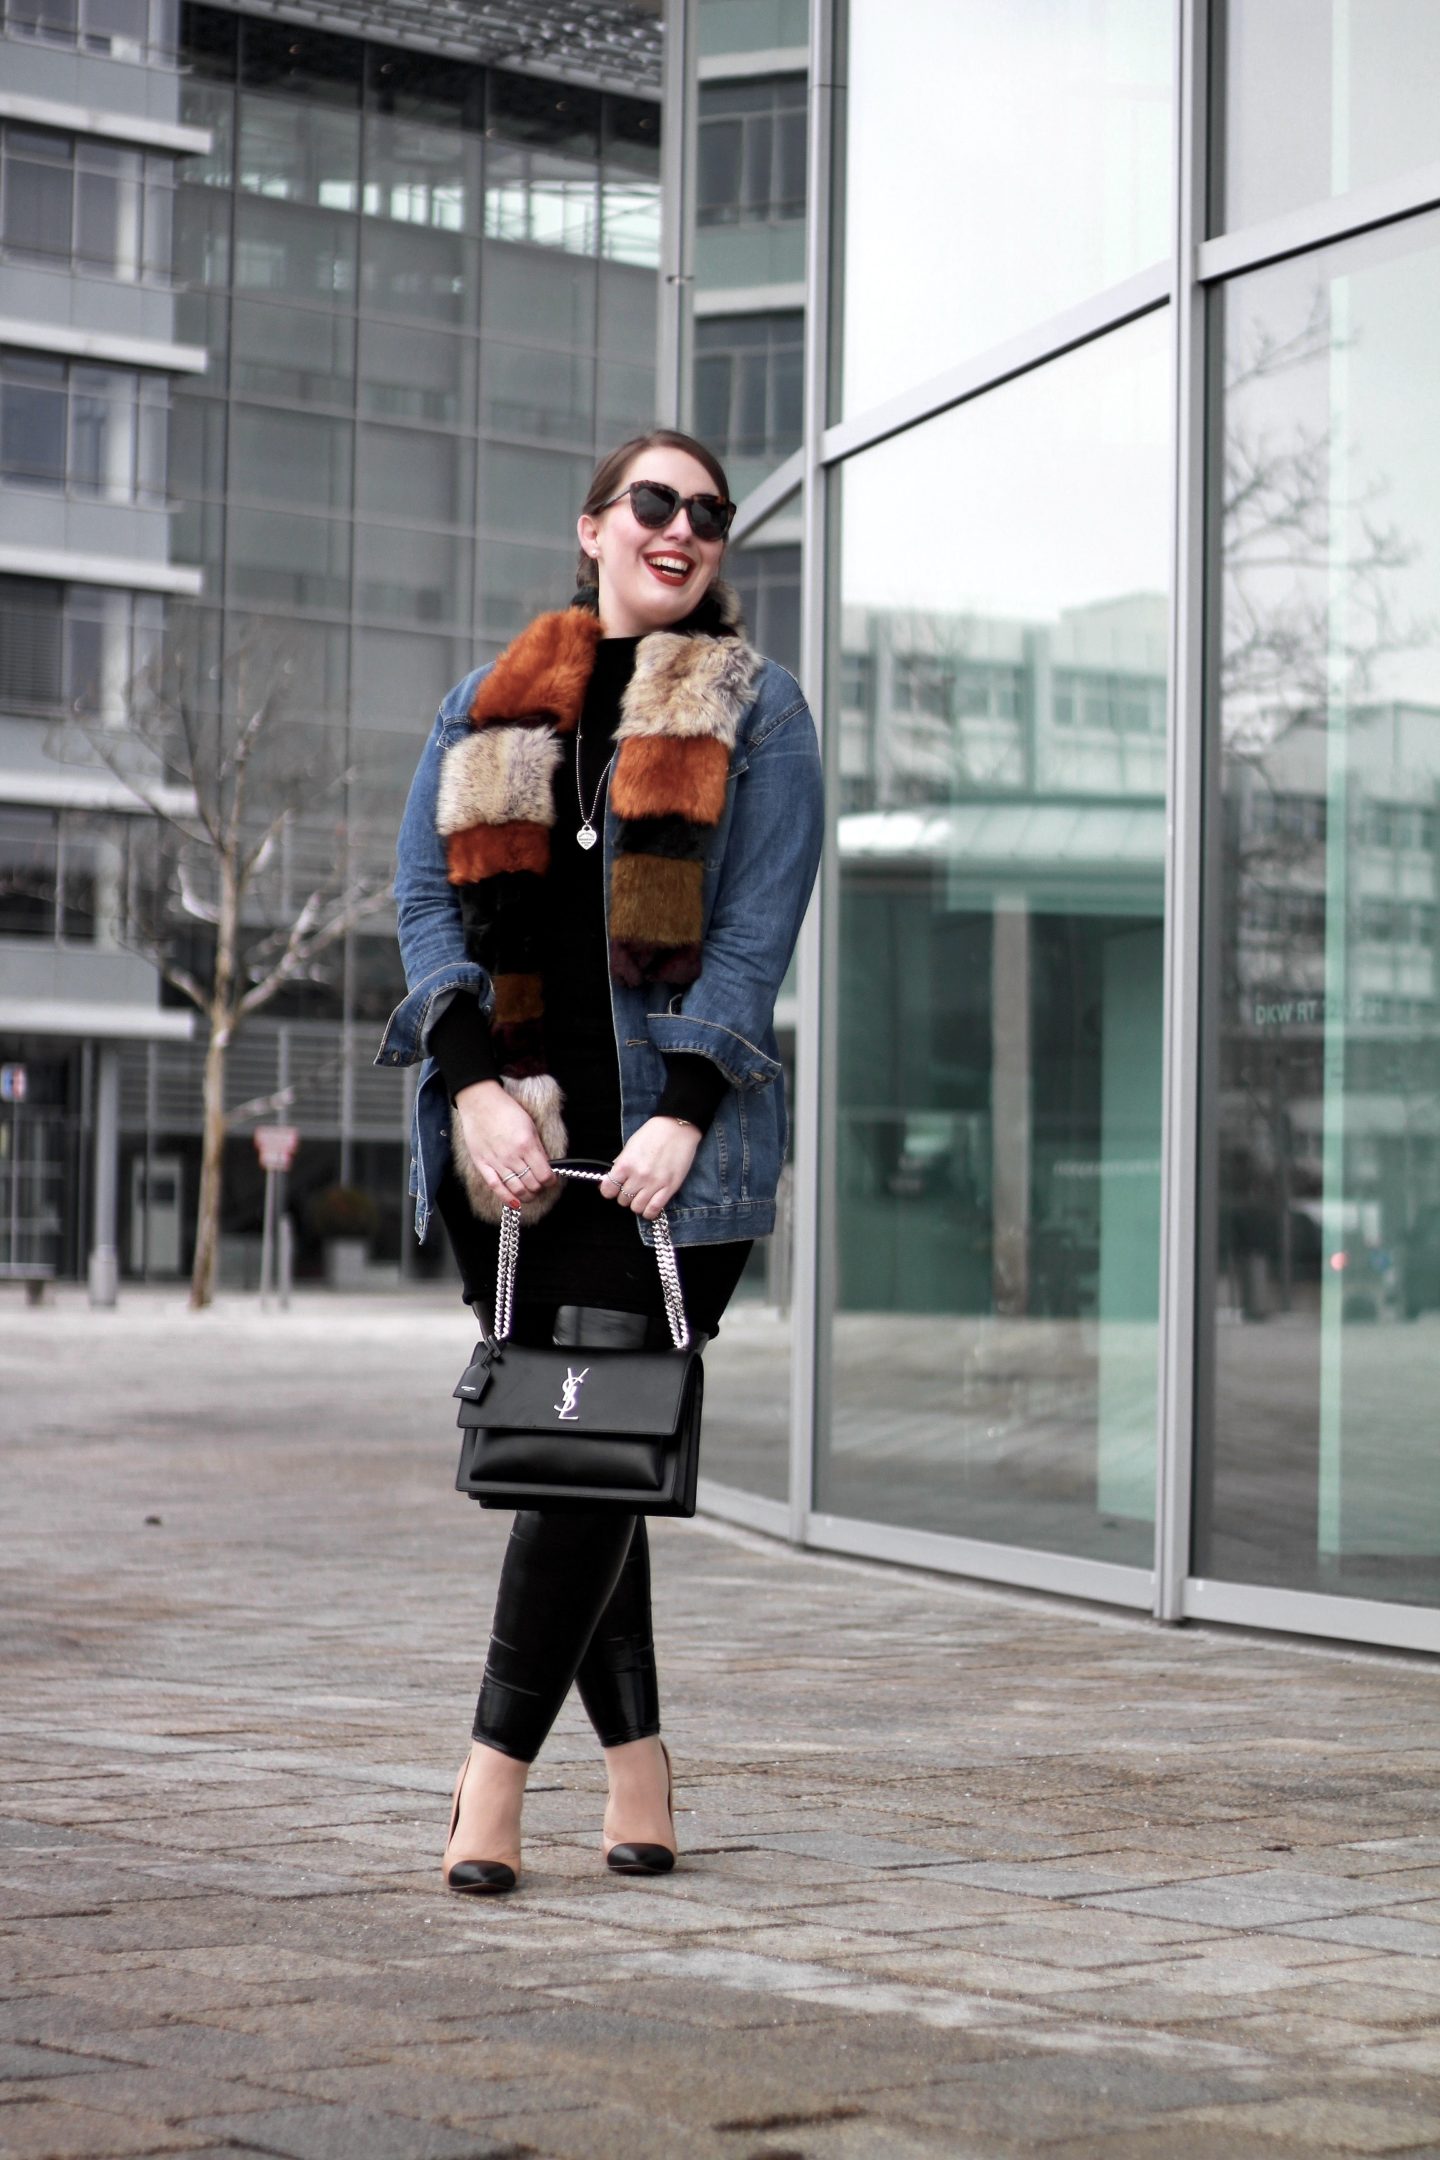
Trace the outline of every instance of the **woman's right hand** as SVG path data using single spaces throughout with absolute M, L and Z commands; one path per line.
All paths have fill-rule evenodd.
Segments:
M 487 1185 L 502 1199 L 516 1207 L 554 1181 L 554 1174 L 532 1117 L 497 1081 L 485 1080 L 461 1089 L 453 1099 L 468 1152 Z

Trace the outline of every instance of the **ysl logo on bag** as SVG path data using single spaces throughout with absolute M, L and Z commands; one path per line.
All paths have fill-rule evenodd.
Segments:
M 573 1368 L 567 1367 L 567 1375 L 562 1384 L 562 1403 L 553 1406 L 561 1420 L 574 1421 L 578 1419 L 577 1399 L 580 1386 L 588 1376 L 589 1367 L 584 1369 L 576 1376 Z

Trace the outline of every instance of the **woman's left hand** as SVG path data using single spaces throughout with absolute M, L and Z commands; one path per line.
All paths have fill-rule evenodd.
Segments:
M 601 1195 L 652 1221 L 659 1215 L 680 1188 L 690 1170 L 702 1136 L 696 1126 L 672 1117 L 657 1114 L 641 1125 L 616 1158 L 599 1188 Z

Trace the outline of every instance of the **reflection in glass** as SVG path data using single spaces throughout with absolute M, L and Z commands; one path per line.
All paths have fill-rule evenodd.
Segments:
M 478 230 L 480 145 L 478 139 L 425 123 L 376 116 L 367 123 L 363 209 L 367 215 L 449 231 Z
M 344 521 L 243 508 L 232 504 L 228 516 L 230 582 L 235 595 L 252 601 L 271 601 L 294 608 L 344 609 L 349 599 L 350 526 Z
M 359 115 L 320 106 L 247 94 L 242 97 L 236 185 L 247 192 L 342 212 L 356 209 L 359 156 Z
M 1169 251 L 1172 19 L 1170 0 L 1046 0 L 1046 4 L 1004 8 L 977 0 L 850 0 L 843 301 L 844 412 L 851 415 L 1163 259 Z M 944 85 L 931 93 L 920 125 L 916 98 L 922 85 Z
M 1440 329 L 1440 219 L 1431 218 L 1238 279 L 1224 291 L 1222 398 L 1212 479 L 1218 680 L 1209 718 L 1215 787 L 1207 1011 L 1215 1076 L 1202 1129 L 1216 1133 L 1202 1193 L 1217 1196 L 1202 1250 L 1213 1308 L 1214 1377 L 1197 1473 L 1196 1569 L 1207 1576 L 1360 1596 L 1440 1603 L 1440 1482 L 1435 1475 L 1433 1400 L 1440 1318 L 1440 637 L 1434 609 L 1440 499 L 1433 356 Z
M 1166 627 L 1166 320 L 1162 311 L 851 461 L 844 467 L 838 653 L 840 923 L 837 1256 L 833 1427 L 817 1468 L 820 1505 L 829 1512 L 1144 1566 L 1151 1560 L 1158 1297 Z
M 357 469 L 357 503 L 363 516 L 392 516 L 434 524 L 468 527 L 473 523 L 474 485 L 474 445 L 451 435 L 433 431 L 370 426 L 361 429 Z
M 308 413 L 289 413 L 267 406 L 237 405 L 232 408 L 231 425 L 232 495 L 237 498 L 320 509 L 347 510 L 350 506 L 353 431 L 349 423 Z
M 1440 104 L 1440 11 L 1431 0 L 1384 0 L 1382 5 L 1356 5 L 1354 0 L 1222 0 L 1217 7 L 1217 120 L 1224 133 L 1213 162 L 1217 191 L 1211 230 L 1233 230 L 1430 165 L 1438 158 L 1435 112 Z
M 517 345 L 491 340 L 484 345 L 482 376 L 482 423 L 497 434 L 548 438 L 589 445 L 595 408 L 593 359 L 560 349 Z M 652 402 L 654 384 L 652 367 L 649 378 Z
M 365 619 L 389 618 L 424 625 L 469 624 L 473 581 L 473 544 L 452 534 L 383 526 L 358 525 L 356 529 L 356 606 Z
M 476 347 L 469 339 L 449 332 L 361 319 L 358 332 L 361 407 L 374 414 L 450 425 L 473 426 L 475 413 Z
M 354 360 L 354 319 L 313 308 L 276 307 L 264 302 L 238 299 L 233 304 L 232 380 L 235 389 L 307 405 L 349 407 L 353 394 Z
M 235 287 L 280 298 L 352 302 L 355 290 L 355 222 L 346 216 L 241 194 L 235 199 Z M 203 192 L 186 190 L 184 200 L 187 219 L 194 217 Z
M 485 234 L 492 240 L 527 243 L 592 257 L 597 252 L 598 200 L 596 168 L 538 151 L 490 145 L 485 168 Z

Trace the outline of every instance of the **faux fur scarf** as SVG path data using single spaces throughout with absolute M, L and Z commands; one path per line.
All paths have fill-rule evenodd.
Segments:
M 490 1027 L 504 1086 L 529 1110 L 552 1159 L 567 1152 L 562 1092 L 548 1068 L 544 1039 L 544 994 L 537 937 L 539 885 L 549 867 L 555 776 L 580 717 L 603 627 L 593 609 L 581 604 L 537 617 L 507 648 L 478 687 L 470 708 L 470 732 L 445 753 L 438 792 L 437 827 L 445 842 L 449 880 L 460 888 L 468 941 L 492 976 L 496 998 Z M 752 696 L 760 659 L 745 640 L 734 593 L 716 584 L 694 617 L 676 628 L 642 637 L 622 703 L 608 797 L 620 823 L 606 900 L 611 974 L 619 983 L 687 984 L 700 974 L 703 864 L 708 832 L 721 818 L 737 725 Z M 501 1208 L 467 1156 L 456 1119 L 456 1165 L 477 1214 L 497 1221 Z M 521 1208 L 522 1223 L 546 1211 L 552 1195 Z

